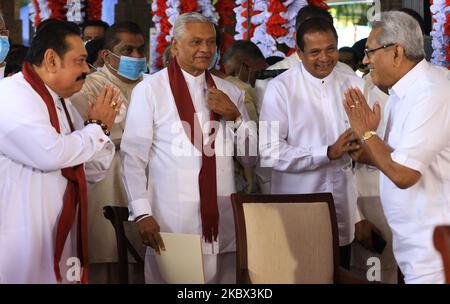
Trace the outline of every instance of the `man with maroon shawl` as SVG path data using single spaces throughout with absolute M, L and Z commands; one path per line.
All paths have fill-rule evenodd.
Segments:
M 87 54 L 77 26 L 68 22 L 49 20 L 40 25 L 30 47 L 22 72 L 1 81 L 0 114 L 0 283 L 26 283 L 87 282 L 87 204 L 86 181 L 98 181 L 103 178 L 113 158 L 115 149 L 107 135 L 116 115 L 116 110 L 121 106 L 116 89 L 105 87 L 94 105 L 90 107 L 89 120 L 84 122 L 69 100 L 72 95 L 81 89 L 89 69 L 86 60 Z
M 238 160 L 248 165 L 257 157 L 247 157 L 243 150 L 248 145 L 256 147 L 256 125 L 251 125 L 243 101 L 244 93 L 228 82 L 210 74 L 208 68 L 212 61 L 216 50 L 216 35 L 214 27 L 205 17 L 197 13 L 189 13 L 179 16 L 174 26 L 174 37 L 172 44 L 174 58 L 167 68 L 153 75 L 139 84 L 133 92 L 121 146 L 123 180 L 129 199 L 130 217 L 137 221 L 143 242 L 148 246 L 145 269 L 146 283 L 164 283 L 155 261 L 155 254 L 165 249 L 159 231 L 202 235 L 204 269 L 206 283 L 233 283 L 235 279 L 235 253 L 234 226 L 230 194 L 235 192 L 233 158 L 235 137 L 237 137 Z M 242 140 L 239 135 L 245 128 L 249 135 Z

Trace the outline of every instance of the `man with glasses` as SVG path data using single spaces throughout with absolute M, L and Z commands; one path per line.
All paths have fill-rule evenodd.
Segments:
M 441 257 L 433 246 L 433 230 L 438 225 L 450 225 L 450 133 L 448 129 L 450 122 L 450 74 L 448 70 L 428 64 L 425 59 L 422 33 L 418 23 L 410 16 L 402 12 L 386 12 L 376 17 L 371 34 L 368 38 L 364 61 L 369 66 L 374 84 L 388 87 L 390 96 L 385 109 L 385 134 L 377 134 L 376 130 L 380 122 L 381 113 L 380 106 L 376 104 L 372 111 L 359 90 L 351 89 L 347 91 L 344 106 L 354 131 L 360 139 L 362 149 L 351 154 L 354 159 L 377 167 L 382 173 L 380 180 L 381 200 L 386 217 L 393 234 L 393 247 L 395 258 L 405 278 L 405 283 L 444 283 L 445 279 Z
M 272 136 L 266 140 L 263 135 L 260 139 L 261 163 L 272 164 L 272 194 L 282 194 L 331 192 L 334 196 L 339 232 L 339 241 L 341 248 L 341 264 L 348 269 L 350 262 L 350 245 L 354 239 L 355 225 L 360 219 L 356 207 L 357 196 L 355 177 L 348 152 L 355 151 L 359 148 L 341 105 L 345 90 L 350 86 L 363 87 L 363 80 L 356 76 L 336 68 L 339 55 L 337 47 L 338 37 L 334 27 L 327 19 L 315 17 L 304 22 L 297 32 L 297 52 L 302 62 L 271 81 L 267 88 L 261 112 L 260 121 L 270 123 L 270 127 L 279 122 L 279 132 L 271 130 Z
M 4 79 L 4 73 L 6 64 L 5 60 L 9 52 L 10 47 L 9 40 L 9 30 L 6 29 L 6 26 L 3 17 L 0 12 L 0 79 Z
M 106 65 L 100 70 L 89 75 L 81 91 L 72 97 L 72 101 L 83 117 L 87 116 L 91 96 L 95 96 L 104 85 L 112 85 L 120 90 L 120 96 L 123 103 L 122 107 L 111 130 L 111 139 L 116 146 L 116 153 L 111 167 L 104 180 L 98 183 L 88 185 L 89 209 L 89 221 L 90 237 L 89 241 L 90 271 L 90 283 L 118 283 L 118 261 L 115 234 L 112 226 L 103 215 L 103 209 L 104 205 L 128 206 L 126 194 L 120 176 L 120 154 L 119 150 L 122 136 L 125 126 L 125 118 L 133 89 L 143 79 L 143 75 L 147 70 L 145 52 L 145 37 L 138 25 L 132 22 L 121 22 L 110 26 L 105 35 L 104 50 L 100 53 Z M 130 278 L 131 283 L 143 283 L 143 271 L 133 262 L 130 268 L 133 272 Z M 142 247 L 137 231 L 135 232 L 137 248 Z

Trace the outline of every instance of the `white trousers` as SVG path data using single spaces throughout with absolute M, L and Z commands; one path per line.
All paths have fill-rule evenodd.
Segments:
M 204 254 L 203 256 L 203 260 L 205 276 L 205 280 L 207 284 L 236 284 L 236 253 L 234 252 L 221 253 L 223 254 L 212 255 Z M 162 278 L 159 271 L 154 254 L 147 253 L 145 260 L 145 284 L 167 284 Z

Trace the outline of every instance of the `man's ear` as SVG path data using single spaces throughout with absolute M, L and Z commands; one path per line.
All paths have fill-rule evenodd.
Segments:
M 43 60 L 43 64 L 47 71 L 51 73 L 55 73 L 59 67 L 57 66 L 61 66 L 62 62 L 61 58 L 59 56 L 54 50 L 50 49 L 48 49 L 44 54 Z
M 393 55 L 394 64 L 397 68 L 405 58 L 405 51 L 403 47 L 399 45 L 395 45 Z
M 110 55 L 108 50 L 104 49 L 100 51 L 100 56 L 103 60 L 104 62 L 108 62 L 109 64 L 109 57 Z

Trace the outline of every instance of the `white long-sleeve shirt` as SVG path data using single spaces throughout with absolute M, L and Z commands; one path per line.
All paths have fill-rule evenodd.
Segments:
M 350 85 L 363 89 L 364 82 L 357 76 L 342 72 L 337 68 L 327 77 L 323 79 L 314 78 L 300 63 L 274 79 L 270 81 L 264 97 L 264 101 L 260 117 L 260 123 L 269 123 L 270 136 L 261 136 L 267 132 L 262 131 L 260 124 L 260 146 L 262 165 L 272 167 L 272 194 L 291 194 L 325 192 L 332 192 L 334 199 L 338 223 L 340 244 L 342 246 L 351 243 L 354 237 L 354 223 L 359 219 L 359 215 L 356 211 L 356 186 L 354 173 L 351 169 L 351 158 L 347 155 L 340 160 L 330 161 L 327 156 L 327 148 L 336 142 L 339 136 L 350 127 L 347 117 L 342 104 L 344 93 Z
M 181 126 L 178 111 L 170 88 L 167 68 L 142 81 L 134 90 L 127 116 L 126 126 L 121 146 L 123 180 L 128 196 L 131 219 L 147 213 L 152 215 L 160 225 L 161 231 L 194 234 L 202 234 L 200 211 L 200 200 L 198 178 L 202 163 L 201 153 L 195 149 Z M 204 245 L 204 253 L 215 253 L 235 250 L 234 225 L 230 196 L 235 191 L 233 162 L 235 133 L 231 125 L 222 120 L 215 142 L 216 160 L 217 192 L 219 212 L 219 232 L 218 243 Z M 204 74 L 195 77 L 183 71 L 184 76 L 197 114 L 201 114 L 200 124 L 208 120 L 210 111 L 207 105 L 206 91 L 207 87 Z M 244 93 L 225 80 L 212 76 L 218 89 L 224 92 L 236 105 L 245 122 L 249 120 L 243 101 Z M 256 142 L 256 125 L 251 139 Z
M 53 261 L 56 229 L 63 203 L 63 197 L 67 184 L 66 178 L 62 176 L 61 169 L 85 163 L 86 176 L 89 181 L 99 181 L 104 177 L 114 155 L 114 146 L 98 125 L 90 125 L 83 128 L 83 120 L 67 98 L 66 104 L 76 131 L 71 133 L 62 105 L 57 94 L 49 90 L 55 102 L 61 133 L 59 135 L 50 122 L 48 110 L 42 99 L 23 77 L 22 72 L 0 82 L 0 179 L 0 283 L 57 283 L 53 268 Z M 76 256 L 76 238 L 69 235 L 61 261 L 61 271 L 64 281 L 67 258 Z
M 393 234 L 393 249 L 396 260 L 405 277 L 405 282 L 428 283 L 444 283 L 438 282 L 421 281 L 421 276 L 443 271 L 442 259 L 439 253 L 435 250 L 433 242 L 433 232 L 436 225 L 450 225 L 450 87 L 450 71 L 434 66 L 423 60 L 394 85 L 390 92 L 390 97 L 385 110 L 386 130 L 384 140 L 386 144 L 394 150 L 391 155 L 392 159 L 398 163 L 421 173 L 421 178 L 414 186 L 403 190 L 398 188 L 389 178 L 382 174 L 380 180 L 380 188 L 381 200 L 386 217 Z

